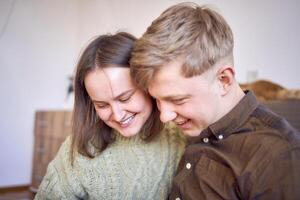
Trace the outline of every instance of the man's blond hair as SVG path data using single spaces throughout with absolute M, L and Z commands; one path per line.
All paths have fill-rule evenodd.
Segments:
M 216 12 L 209 8 L 204 6 L 200 6 L 194 3 L 181 3 L 171 7 L 166 10 L 154 21 L 141 38 L 136 41 L 130 62 L 131 66 L 131 75 L 139 87 L 146 90 L 150 82 L 155 74 L 161 66 L 180 58 L 183 58 L 182 72 L 185 77 L 190 77 L 201 74 L 209 69 L 223 58 L 227 57 L 232 58 L 233 46 L 233 35 L 231 29 L 223 17 Z

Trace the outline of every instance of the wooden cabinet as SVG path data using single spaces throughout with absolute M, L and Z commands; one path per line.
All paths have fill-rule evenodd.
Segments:
M 60 146 L 67 136 L 71 134 L 71 119 L 72 111 L 37 111 L 35 115 L 34 140 L 34 150 L 33 161 L 32 176 L 31 191 L 36 192 L 46 172 L 49 163 L 55 156 Z

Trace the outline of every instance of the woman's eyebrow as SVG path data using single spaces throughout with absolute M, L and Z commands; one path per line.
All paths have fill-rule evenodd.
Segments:
M 114 98 L 115 100 L 120 98 L 121 97 L 130 93 L 133 93 L 137 90 L 135 89 L 130 89 L 128 90 L 123 92 L 115 97 Z
M 106 104 L 106 102 L 97 100 L 93 100 L 92 98 L 92 102 L 95 103 L 100 104 L 98 103 L 102 104 Z
M 119 96 L 114 97 L 114 100 L 116 100 L 125 95 L 130 94 L 128 93 L 133 93 L 137 90 L 135 89 L 131 89 L 126 91 L 125 91 L 118 95 Z M 108 102 L 97 100 L 95 100 L 91 99 L 93 103 L 98 103 L 96 104 L 102 103 L 100 104 L 105 104 Z

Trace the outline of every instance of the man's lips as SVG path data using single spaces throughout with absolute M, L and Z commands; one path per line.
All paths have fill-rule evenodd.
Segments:
M 182 125 L 188 121 L 189 120 L 183 120 L 175 122 L 176 124 L 180 126 L 181 125 Z
M 188 118 L 187 120 L 183 120 L 175 122 L 177 126 L 178 126 L 183 129 L 186 129 L 190 127 L 190 123 L 189 125 L 190 120 Z

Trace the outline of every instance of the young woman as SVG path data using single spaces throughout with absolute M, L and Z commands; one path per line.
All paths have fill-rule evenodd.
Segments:
M 149 95 L 138 89 L 132 81 L 130 75 L 129 61 L 135 38 L 130 34 L 122 32 L 114 35 L 102 35 L 91 42 L 82 54 L 78 64 L 75 79 L 75 101 L 73 115 L 73 135 L 66 139 L 55 158 L 49 165 L 45 176 L 34 199 L 102 199 L 109 200 L 140 199 L 167 199 L 172 179 L 185 146 L 185 142 L 178 130 L 169 125 L 163 126 L 159 120 L 159 114 L 154 102 Z

